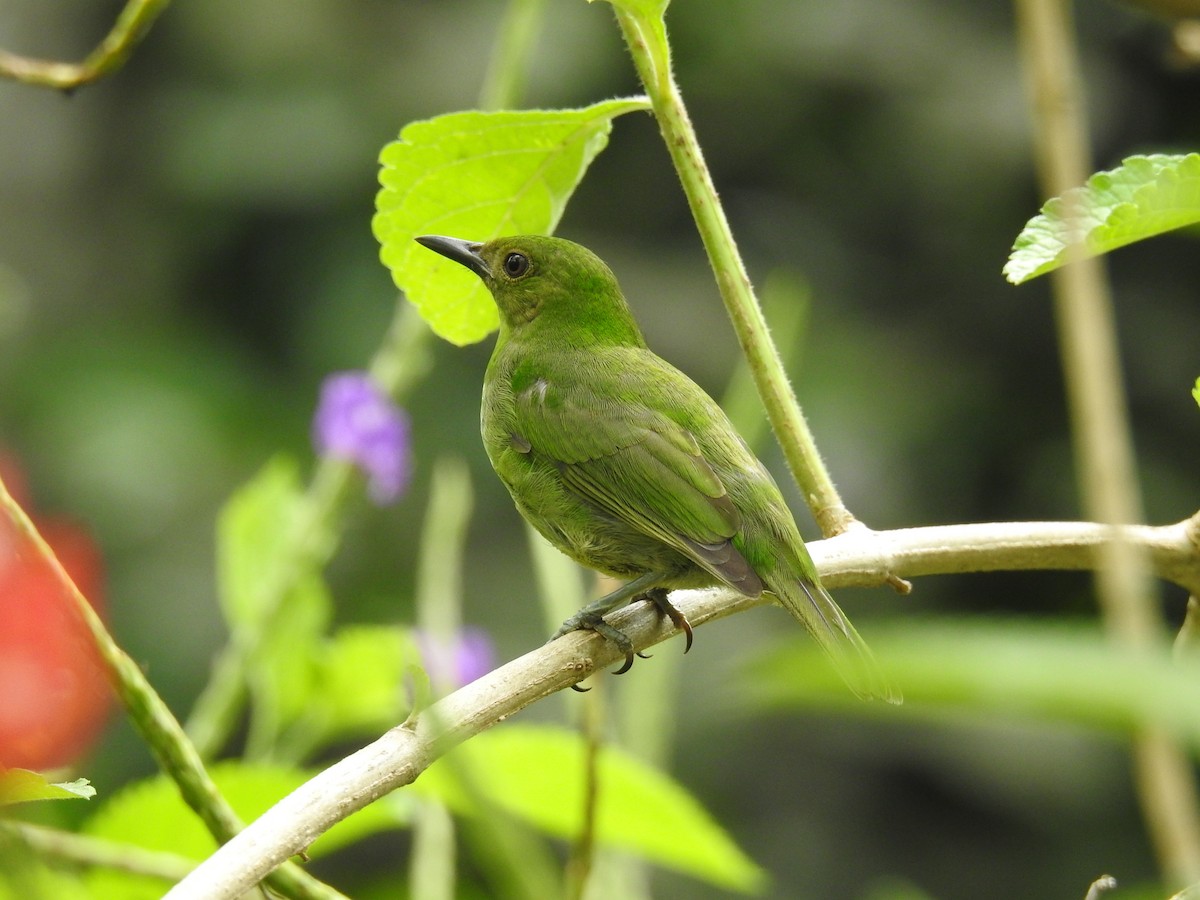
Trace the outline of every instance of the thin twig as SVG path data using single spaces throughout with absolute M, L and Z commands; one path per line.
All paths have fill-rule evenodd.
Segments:
M 186 876 L 196 865 L 195 861 L 174 853 L 155 851 L 108 839 L 80 834 L 20 821 L 0 822 L 0 829 L 11 833 L 27 846 L 41 855 L 81 865 L 101 867 L 177 881 Z
M 0 77 L 7 77 L 29 84 L 51 87 L 68 92 L 95 81 L 121 68 L 139 42 L 145 37 L 153 23 L 169 4 L 171 0 L 129 0 L 106 37 L 81 63 L 68 63 L 26 57 L 0 50 Z
M 1091 884 L 1084 900 L 1100 900 L 1100 895 L 1117 887 L 1117 882 L 1115 878 L 1109 875 L 1103 875 Z

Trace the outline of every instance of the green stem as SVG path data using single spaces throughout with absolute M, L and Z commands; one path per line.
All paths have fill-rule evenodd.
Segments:
M 93 836 L 83 835 L 24 822 L 10 821 L 0 823 L 0 830 L 11 834 L 39 855 L 88 866 L 96 866 L 160 878 L 174 882 L 183 879 L 196 865 L 195 861 L 174 853 L 147 850 L 133 845 Z
M 148 32 L 153 23 L 169 4 L 170 0 L 129 0 L 109 33 L 96 48 L 80 63 L 67 63 L 29 58 L 0 51 L 0 76 L 13 78 L 24 83 L 51 87 L 66 91 L 71 91 L 118 70 L 126 61 L 136 46 Z
M 772 426 L 780 442 L 790 470 L 824 535 L 831 536 L 846 531 L 856 520 L 846 508 L 817 449 L 769 332 L 702 154 L 699 143 L 671 69 L 670 52 L 662 16 L 666 3 L 657 10 L 646 10 L 643 4 L 614 3 L 617 19 L 651 104 L 698 228 L 723 299 Z
M 1163 642 L 1164 629 L 1152 589 L 1149 555 L 1136 542 L 1121 538 L 1115 527 L 1142 520 L 1142 507 L 1122 379 L 1112 304 L 1103 264 L 1099 258 L 1077 258 L 1052 275 L 1060 342 L 1084 512 L 1114 530 L 1097 552 L 1096 586 L 1103 619 L 1114 640 L 1127 647 L 1147 650 Z M 1082 86 L 1068 0 L 1017 0 L 1018 31 L 1032 98 L 1039 172 L 1046 195 L 1059 195 L 1084 182 L 1090 169 Z M 1200 817 L 1195 776 L 1179 745 L 1158 729 L 1146 729 L 1133 740 L 1135 778 L 1147 825 L 1166 876 L 1185 884 L 1200 880 Z

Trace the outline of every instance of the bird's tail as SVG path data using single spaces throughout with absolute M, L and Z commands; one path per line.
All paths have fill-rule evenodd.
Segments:
M 902 694 L 882 669 L 869 647 L 828 592 L 820 583 L 802 579 L 790 579 L 778 585 L 769 585 L 769 589 L 789 612 L 804 625 L 831 659 L 837 671 L 856 695 L 865 699 L 881 699 L 889 703 L 898 704 L 902 703 Z

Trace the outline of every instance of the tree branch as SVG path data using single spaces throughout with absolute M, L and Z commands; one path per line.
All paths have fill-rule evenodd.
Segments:
M 391 791 L 410 782 L 448 750 L 533 703 L 623 659 L 616 647 L 593 633 L 577 632 L 545 645 L 505 665 L 430 706 L 416 722 L 395 727 L 373 743 L 331 766 L 283 799 L 216 852 L 167 894 L 167 900 L 218 900 L 240 896 L 288 858 L 304 849 L 329 827 Z M 1110 528 L 1092 523 L 1050 522 L 961 525 L 874 532 L 860 526 L 837 537 L 808 544 L 825 583 L 831 587 L 886 584 L 894 578 L 953 572 L 1046 569 L 1086 570 L 1094 567 L 1096 547 L 1112 537 Z M 1161 576 L 1192 591 L 1200 590 L 1200 513 L 1187 521 L 1160 527 L 1141 526 L 1123 529 L 1123 537 L 1145 548 Z M 726 589 L 673 592 L 671 601 L 695 626 L 770 602 L 768 596 L 749 598 Z M 676 634 L 676 630 L 652 605 L 637 603 L 613 615 L 610 620 L 641 650 Z

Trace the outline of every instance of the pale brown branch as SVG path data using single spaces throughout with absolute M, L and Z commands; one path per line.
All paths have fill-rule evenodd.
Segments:
M 279 802 L 210 857 L 167 895 L 168 900 L 219 900 L 237 897 L 337 822 L 415 778 L 446 751 L 535 702 L 619 661 L 621 654 L 612 644 L 594 634 L 578 632 L 540 647 L 435 703 L 415 722 L 396 727 L 370 745 L 340 761 Z M 892 578 L 927 574 L 1008 569 L 1088 569 L 1094 562 L 1094 548 L 1106 539 L 1108 529 L 1091 523 L 1006 523 L 916 528 L 876 533 L 860 526 L 838 537 L 809 544 L 825 583 L 832 587 L 886 584 Z M 1124 537 L 1146 548 L 1161 576 L 1184 585 L 1200 585 L 1200 552 L 1196 544 L 1193 520 L 1172 525 L 1129 529 Z M 673 592 L 672 603 L 695 626 L 770 602 L 768 597 L 749 598 L 726 589 Z M 612 624 L 630 637 L 635 647 L 641 650 L 676 634 L 674 627 L 647 604 L 636 604 L 611 616 Z

